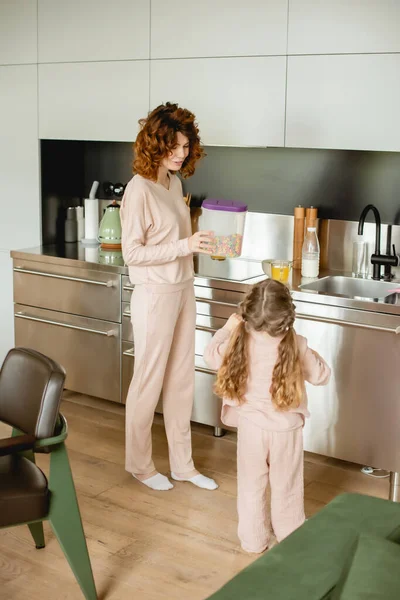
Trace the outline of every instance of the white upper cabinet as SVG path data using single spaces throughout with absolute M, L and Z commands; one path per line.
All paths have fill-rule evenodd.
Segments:
M 0 159 L 1 181 L 1 202 L 2 208 L 0 250 L 7 251 L 12 249 L 36 246 L 40 243 L 41 231 L 39 193 L 39 148 L 37 124 L 37 65 L 21 65 L 17 66 L 0 66 Z
M 0 0 L 0 65 L 37 63 L 37 0 Z
M 194 112 L 197 118 L 203 143 L 207 145 L 240 146 L 283 146 L 284 138 L 284 122 L 286 57 L 255 57 L 249 58 L 192 59 L 180 60 L 151 60 L 151 81 L 150 90 L 151 108 L 167 101 L 174 102 Z
M 97 140 L 109 141 L 135 141 L 138 129 L 138 120 L 146 116 L 149 108 L 149 61 L 115 61 L 113 62 L 102 62 L 47 64 L 39 65 L 39 135 L 41 139 Z
M 370 55 L 312 56 L 302 56 L 288 57 L 288 67 L 286 130 L 286 146 L 290 147 L 400 151 L 400 54 L 375 54 Z
M 315 54 L 400 52 L 400 0 L 289 0 L 288 54 Z
M 287 20 L 288 0 L 248 0 L 244 2 L 232 2 L 232 0 L 207 0 L 191 1 L 183 3 L 176 0 L 151 0 L 151 58 L 179 58 L 262 55 L 281 55 L 286 53 L 287 45 Z
M 136 59 L 148 59 L 149 53 L 150 0 L 38 0 L 38 29 L 39 63 L 54 62 L 93 61 Z

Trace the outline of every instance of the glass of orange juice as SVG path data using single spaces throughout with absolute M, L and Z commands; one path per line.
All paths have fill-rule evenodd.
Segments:
M 288 283 L 292 264 L 292 261 L 276 259 L 269 260 L 263 260 L 263 266 L 264 272 L 271 278 L 275 280 L 279 281 L 283 283 Z

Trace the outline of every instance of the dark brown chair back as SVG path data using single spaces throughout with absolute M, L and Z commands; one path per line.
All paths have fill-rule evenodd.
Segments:
M 54 433 L 60 406 L 65 378 L 65 370 L 53 360 L 34 350 L 23 348 L 14 348 L 7 354 L 0 372 L 0 420 L 18 429 L 39 439 L 51 437 Z

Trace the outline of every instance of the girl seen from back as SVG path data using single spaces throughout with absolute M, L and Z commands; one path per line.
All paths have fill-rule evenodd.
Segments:
M 305 380 L 314 385 L 326 385 L 330 377 L 330 369 L 324 360 L 307 346 L 307 340 L 294 331 L 295 308 L 288 288 L 280 282 L 269 279 L 255 284 L 240 305 L 240 315 L 232 315 L 224 327 L 216 333 L 205 351 L 204 358 L 209 367 L 218 371 L 215 392 L 223 398 L 222 423 L 238 428 L 238 534 L 243 550 L 260 554 L 269 547 L 272 533 L 269 521 L 278 543 L 304 522 L 303 439 L 302 432 L 305 419 L 308 415 Z M 267 516 L 266 495 L 268 481 L 271 489 L 271 519 Z

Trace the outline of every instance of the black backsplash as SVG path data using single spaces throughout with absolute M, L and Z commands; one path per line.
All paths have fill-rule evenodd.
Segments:
M 365 204 L 372 203 L 378 206 L 383 222 L 400 224 L 400 153 L 278 148 L 239 148 L 205 147 L 207 155 L 199 165 L 194 176 L 184 182 L 184 189 L 194 196 L 220 197 L 245 201 L 251 211 L 281 214 L 293 214 L 294 207 L 298 205 L 319 207 L 319 217 L 357 221 Z M 43 228 L 45 243 L 54 239 L 54 228 L 50 224 L 50 215 L 54 215 L 54 206 L 49 209 L 49 203 L 58 202 L 58 213 L 67 205 L 79 203 L 79 199 L 87 197 L 93 180 L 127 183 L 132 175 L 132 144 L 119 142 L 83 142 L 42 140 L 42 166 Z M 100 187 L 98 196 L 103 197 Z

